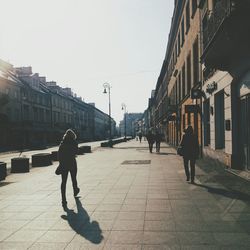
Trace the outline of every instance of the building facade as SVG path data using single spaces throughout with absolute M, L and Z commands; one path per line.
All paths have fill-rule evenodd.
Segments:
M 176 0 L 166 52 L 162 67 L 156 86 L 154 102 L 155 100 L 155 127 L 163 133 L 165 134 L 168 143 L 174 146 L 178 145 L 184 130 L 187 125 L 192 125 L 194 129 L 195 133 L 198 137 L 200 146 L 202 145 L 201 100 L 202 99 L 193 99 L 191 93 L 192 89 L 200 88 L 201 84 L 201 66 L 199 58 L 200 58 L 200 12 L 198 8 L 198 4 L 196 0 Z
M 224 0 L 216 1 L 208 0 L 199 1 L 199 6 L 201 10 L 201 19 L 203 39 L 202 40 L 202 51 L 201 60 L 203 64 L 203 91 L 207 97 L 204 100 L 204 155 L 218 161 L 224 165 L 230 168 L 250 171 L 250 46 L 249 48 L 250 36 L 249 32 L 250 26 L 250 19 L 249 15 L 250 7 L 250 2 L 243 0 Z
M 0 138 L 0 151 L 12 149 L 37 148 L 45 147 L 48 145 L 55 145 L 59 143 L 65 131 L 70 128 L 76 132 L 79 141 L 85 141 L 102 140 L 108 138 L 109 130 L 107 126 L 109 123 L 109 116 L 98 109 L 93 105 L 85 103 L 82 98 L 75 95 L 70 88 L 62 88 L 55 82 L 48 82 L 45 77 L 41 77 L 38 73 L 33 73 L 31 67 L 23 67 L 15 68 L 10 64 L 0 60 L 0 127 L 2 134 Z M 115 121 L 111 117 L 112 135 L 113 137 L 116 131 Z

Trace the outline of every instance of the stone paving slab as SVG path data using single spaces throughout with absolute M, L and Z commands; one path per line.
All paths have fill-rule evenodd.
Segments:
M 196 184 L 191 184 L 185 181 L 185 176 L 181 157 L 177 156 L 174 149 L 163 144 L 160 153 L 149 153 L 145 141 L 139 142 L 134 140 L 116 145 L 114 148 L 98 148 L 91 154 L 87 154 L 77 157 L 78 167 L 78 182 L 81 190 L 78 198 L 74 199 L 70 178 L 67 184 L 68 209 L 64 211 L 61 206 L 60 193 L 60 177 L 54 174 L 57 163 L 47 167 L 31 169 L 30 173 L 22 174 L 11 174 L 0 185 L 0 249 L 129 249 L 153 250 L 158 249 L 249 249 L 250 243 L 250 196 L 245 182 L 230 175 L 208 170 L 209 165 L 196 167 Z M 127 161 L 130 164 L 121 164 Z

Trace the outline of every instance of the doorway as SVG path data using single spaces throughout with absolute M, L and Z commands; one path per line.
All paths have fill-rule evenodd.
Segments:
M 250 171 L 250 94 L 247 95 L 240 98 L 240 123 L 239 130 L 240 140 L 239 144 L 241 160 L 243 169 Z

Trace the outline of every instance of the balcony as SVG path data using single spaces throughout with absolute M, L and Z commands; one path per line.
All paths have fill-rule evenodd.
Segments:
M 249 46 L 250 38 L 249 30 L 250 28 L 250 17 L 249 19 L 250 3 L 246 0 L 218 0 L 215 5 L 213 11 L 205 16 L 207 22 L 203 22 L 203 52 L 201 58 L 202 61 L 208 69 L 212 70 L 213 69 L 225 70 L 230 71 L 238 60 L 244 60 L 242 57 L 249 58 L 250 52 Z

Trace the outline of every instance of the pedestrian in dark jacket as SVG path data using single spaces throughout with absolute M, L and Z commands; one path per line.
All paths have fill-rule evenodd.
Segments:
M 62 178 L 61 187 L 62 205 L 65 206 L 67 205 L 66 196 L 66 186 L 68 175 L 70 171 L 73 188 L 74 194 L 75 197 L 79 193 L 80 189 L 78 188 L 76 176 L 77 176 L 77 163 L 75 158 L 77 154 L 78 150 L 78 146 L 76 140 L 76 134 L 70 129 L 68 129 L 65 133 L 59 147 L 59 153 L 58 151 L 60 167 L 62 168 L 62 172 L 61 176 Z
M 155 137 L 153 133 L 151 132 L 153 131 L 150 131 L 148 132 L 146 137 L 148 142 L 149 148 L 150 153 L 152 153 L 152 151 L 153 145 L 155 141 Z
M 159 153 L 160 151 L 160 145 L 162 138 L 162 136 L 157 130 L 155 136 L 156 148 L 156 152 Z
M 184 166 L 187 180 L 188 182 L 190 179 L 189 163 L 190 163 L 191 177 L 191 183 L 194 183 L 195 171 L 195 162 L 198 157 L 199 153 L 199 145 L 197 136 L 195 135 L 194 134 L 192 126 L 189 125 L 186 129 L 181 141 L 180 146 L 182 147 L 183 153 Z
M 138 134 L 139 140 L 141 144 L 142 135 L 142 132 L 140 131 Z

